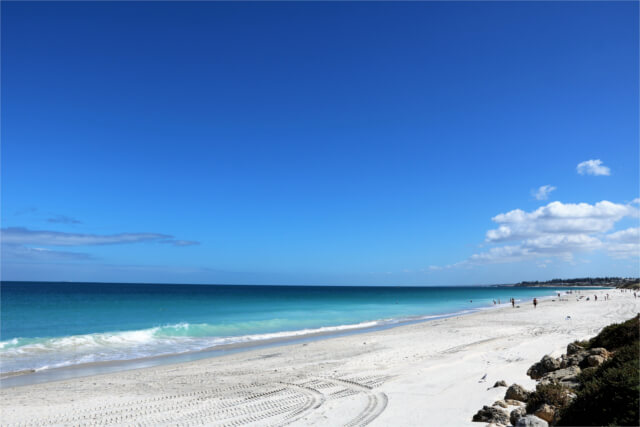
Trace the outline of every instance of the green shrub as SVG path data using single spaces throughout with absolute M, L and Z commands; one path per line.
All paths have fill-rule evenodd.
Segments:
M 613 324 L 606 327 L 595 337 L 589 341 L 589 348 L 603 347 L 610 351 L 614 351 L 619 348 L 628 345 L 633 342 L 639 340 L 640 326 L 640 315 L 636 315 L 635 317 L 621 324 Z
M 569 398 L 570 391 L 567 387 L 557 384 L 538 384 L 535 391 L 530 396 L 527 400 L 526 410 L 528 414 L 536 411 L 541 404 L 545 403 L 554 406 L 559 409 L 566 407 L 570 402 L 570 396 Z
M 640 425 L 639 407 L 640 403 L 640 343 L 637 338 L 623 347 L 619 347 L 614 356 L 595 370 L 586 370 L 578 376 L 581 386 L 574 401 L 560 412 L 560 419 L 557 425 L 571 426 L 578 425 L 610 425 L 633 426 Z M 605 343 L 621 342 L 608 331 L 605 335 Z M 626 328 L 619 325 L 614 325 L 622 336 L 630 336 L 629 332 Z M 602 343 L 595 346 L 607 346 Z M 637 317 L 632 319 L 637 323 Z

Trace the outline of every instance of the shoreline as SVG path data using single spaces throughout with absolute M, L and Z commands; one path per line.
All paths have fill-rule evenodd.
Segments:
M 446 318 L 472 315 L 479 312 L 509 308 L 509 303 L 502 303 L 497 305 L 472 308 L 450 313 L 419 315 L 395 319 L 379 319 L 364 321 L 357 324 L 331 326 L 319 328 L 336 328 L 335 330 L 304 333 L 297 333 L 305 330 L 274 332 L 274 334 L 291 334 L 286 336 L 243 341 L 216 345 L 205 348 L 175 353 L 152 355 L 138 358 L 109 360 L 89 362 L 42 369 L 23 369 L 16 371 L 0 372 L 0 389 L 30 385 L 76 378 L 165 365 L 190 362 L 208 358 L 220 357 L 241 352 L 291 345 L 346 336 L 363 334 Z M 536 297 L 540 301 L 556 298 L 553 294 Z M 521 303 L 531 302 L 533 298 L 517 300 Z M 370 323 L 378 323 L 372 326 L 357 326 Z
M 325 340 L 347 336 L 371 333 L 435 320 L 461 316 L 466 316 L 487 310 L 496 310 L 509 308 L 504 303 L 500 306 L 477 308 L 457 312 L 442 314 L 418 316 L 378 324 L 374 326 L 355 327 L 332 331 L 314 332 L 303 334 L 218 345 L 207 348 L 180 353 L 164 354 L 131 359 L 99 361 L 44 369 L 29 369 L 0 373 L 0 389 L 32 385 L 64 380 L 152 367 L 192 362 L 204 359 L 221 357 L 238 353 L 269 348 L 277 348 L 292 345 Z M 537 297 L 541 301 L 554 297 L 550 296 Z M 382 322 L 382 319 L 362 323 Z
M 535 383 L 524 372 L 545 354 L 560 355 L 569 342 L 594 336 L 604 326 L 633 317 L 640 309 L 640 301 L 629 292 L 604 290 L 595 292 L 613 296 L 610 300 L 587 301 L 574 298 L 541 300 L 537 308 L 523 303 L 520 309 L 506 307 L 370 332 L 248 351 L 212 358 L 10 388 L 0 389 L 3 424 L 35 423 L 65 425 L 104 424 L 175 424 L 181 422 L 200 424 L 226 423 L 275 424 L 288 420 L 297 425 L 333 425 L 351 420 L 356 424 L 389 425 L 446 425 L 479 426 L 470 419 L 480 406 L 504 397 L 504 388 L 491 388 L 494 382 L 500 379 L 532 389 Z

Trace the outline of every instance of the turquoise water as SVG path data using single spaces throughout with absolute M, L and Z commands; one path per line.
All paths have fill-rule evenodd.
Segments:
M 301 336 L 313 332 L 337 332 L 397 323 L 413 319 L 427 319 L 434 316 L 467 312 L 494 307 L 493 300 L 500 299 L 503 304 L 513 297 L 519 302 L 536 297 L 549 296 L 565 291 L 549 288 L 478 287 L 332 287 L 185 285 L 1 282 L 0 372 L 11 372 L 29 369 L 39 370 L 102 361 L 124 360 L 197 351 L 227 344 L 254 342 L 272 338 Z

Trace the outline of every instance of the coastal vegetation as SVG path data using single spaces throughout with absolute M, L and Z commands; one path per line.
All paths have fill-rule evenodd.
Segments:
M 623 288 L 632 288 L 636 289 L 640 288 L 640 278 L 608 277 L 587 277 L 583 278 L 562 279 L 558 278 L 546 281 L 525 281 L 517 283 L 513 286 L 531 287 L 542 286 L 550 287 L 571 286 L 597 286 Z
M 558 425 L 566 426 L 577 425 L 619 425 L 628 426 L 640 424 L 639 408 L 640 384 L 640 374 L 639 370 L 640 358 L 640 343 L 639 339 L 640 321 L 640 315 L 621 324 L 616 324 L 605 327 L 600 334 L 589 341 L 587 345 L 588 349 L 604 347 L 614 355 L 599 366 L 585 369 L 578 376 L 579 386 L 575 398 L 564 407 L 560 407 Z
M 640 424 L 640 338 L 640 314 L 624 322 L 607 326 L 596 336 L 588 340 L 569 343 L 566 354 L 554 359 L 547 355 L 530 367 L 526 374 L 539 381 L 535 390 L 530 392 L 515 384 L 508 388 L 504 400 L 496 402 L 491 408 L 486 406 L 474 416 L 473 421 L 486 421 L 505 426 L 507 417 L 513 426 L 635 426 Z

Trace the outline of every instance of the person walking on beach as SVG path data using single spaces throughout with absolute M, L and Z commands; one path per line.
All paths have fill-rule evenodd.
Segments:
M 533 300 L 534 309 L 536 308 L 537 304 L 537 300 L 535 297 Z
M 597 301 L 597 295 L 594 295 L 594 301 Z
M 513 298 L 511 298 L 512 308 L 515 308 L 515 299 Z

